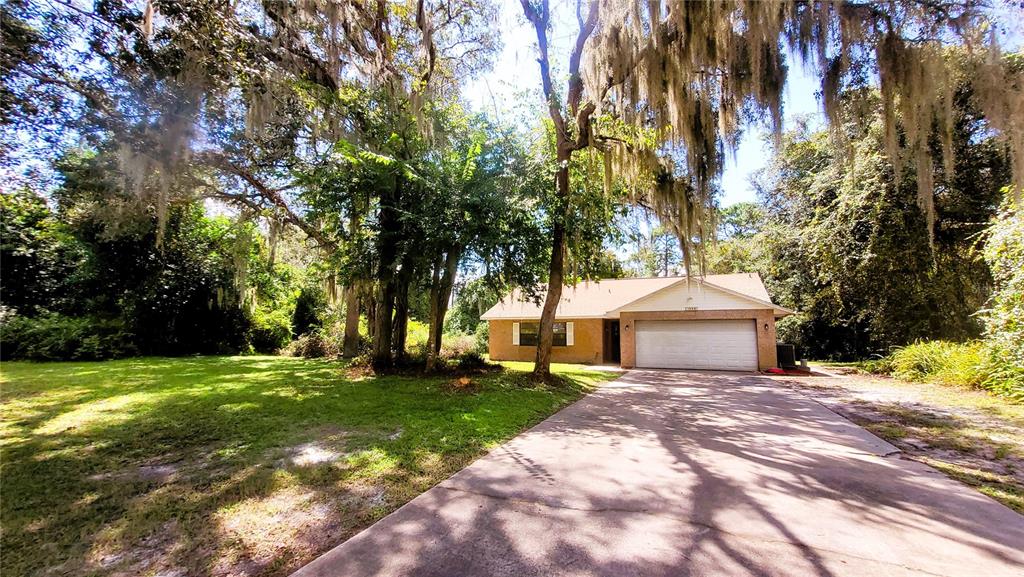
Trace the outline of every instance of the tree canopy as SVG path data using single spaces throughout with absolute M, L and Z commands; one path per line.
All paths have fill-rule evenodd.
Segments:
M 890 348 L 922 339 L 966 340 L 980 336 L 982 327 L 974 313 L 985 306 L 993 282 L 987 266 L 979 260 L 984 234 L 1004 195 L 1011 168 L 1005 149 L 992 137 L 971 101 L 966 85 L 957 100 L 953 145 L 956 151 L 955 178 L 948 178 L 940 166 L 933 166 L 936 187 L 934 251 L 930 251 L 926 218 L 917 205 L 915 181 L 919 173 L 907 162 L 899 174 L 886 158 L 882 112 L 866 120 L 852 110 L 845 113 L 843 146 L 837 144 L 825 130 L 815 130 L 804 124 L 784 133 L 778 153 L 756 179 L 760 199 L 757 205 L 737 205 L 722 212 L 720 241 L 708 249 L 709 272 L 760 272 L 778 303 L 800 312 L 780 324 L 780 339 L 799 345 L 809 356 L 854 359 L 886 354 Z

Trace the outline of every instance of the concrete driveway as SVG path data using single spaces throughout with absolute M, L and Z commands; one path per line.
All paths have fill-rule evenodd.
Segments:
M 299 571 L 300 576 L 534 576 L 565 575 L 730 577 L 751 575 L 1017 577 L 1024 575 L 1024 517 L 919 463 L 900 459 L 894 448 L 813 401 L 754 375 L 634 370 L 489 454 Z

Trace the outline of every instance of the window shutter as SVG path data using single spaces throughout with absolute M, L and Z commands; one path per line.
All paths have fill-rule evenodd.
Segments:
M 512 345 L 520 345 L 520 323 L 515 321 L 512 325 Z
M 574 322 L 566 322 L 566 346 L 574 346 Z

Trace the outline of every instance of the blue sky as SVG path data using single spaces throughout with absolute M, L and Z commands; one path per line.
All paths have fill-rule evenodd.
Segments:
M 721 206 L 727 206 L 735 203 L 754 200 L 754 192 L 749 183 L 749 177 L 757 170 L 764 166 L 770 158 L 771 150 L 764 137 L 771 132 L 761 127 L 749 127 L 744 133 L 734 157 L 727 152 L 725 168 L 722 178 L 722 189 Z M 799 64 L 794 64 L 789 72 L 784 99 L 784 115 L 787 125 L 793 118 L 818 115 L 824 123 L 821 107 L 815 95 L 821 82 L 806 72 Z
M 541 106 L 539 66 L 536 61 L 536 37 L 532 27 L 525 20 L 518 2 L 507 0 L 501 4 L 499 23 L 504 47 L 496 59 L 494 68 L 471 82 L 464 93 L 472 105 L 479 110 L 527 123 L 543 112 Z M 722 183 L 721 206 L 754 200 L 754 192 L 749 183 L 749 176 L 767 163 L 771 153 L 763 138 L 767 131 L 764 127 L 751 126 L 745 132 L 734 156 L 728 153 Z M 798 64 L 794 64 L 790 71 L 784 98 L 784 111 L 787 121 L 800 116 L 821 115 L 820 106 L 815 95 L 820 82 Z M 550 51 L 553 67 L 562 73 L 557 77 L 564 91 L 569 46 L 574 42 L 577 29 L 575 14 L 567 9 L 567 3 L 554 1 L 552 18 L 554 32 L 549 39 Z

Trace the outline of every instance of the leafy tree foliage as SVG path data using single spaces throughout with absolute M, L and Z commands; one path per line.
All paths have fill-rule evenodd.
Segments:
M 764 221 L 764 212 L 758 204 L 751 202 L 740 202 L 724 208 L 718 214 L 717 238 L 721 240 L 734 239 L 745 239 L 753 237 L 762 229 Z
M 47 205 L 45 198 L 25 188 L 0 196 L 0 259 L 3 281 L 0 285 L 0 302 L 21 314 L 34 315 L 62 302 L 70 293 L 70 282 L 85 257 L 84 251 L 75 244 Z
M 56 209 L 52 209 L 40 198 L 25 192 L 1 196 L 4 208 L 3 305 L 15 309 L 20 318 L 4 323 L 5 354 L 45 358 L 103 358 L 128 354 L 180 354 L 241 352 L 255 348 L 274 351 L 291 339 L 289 320 L 276 311 L 288 306 L 289 296 L 273 284 L 287 284 L 290 275 L 276 273 L 268 264 L 261 236 L 250 223 L 236 224 L 223 217 L 205 217 L 202 206 L 194 202 L 175 203 L 169 210 L 165 231 L 160 233 L 156 215 L 131 212 L 131 219 L 120 215 L 136 198 L 119 187 L 108 155 L 79 151 L 63 157 L 58 165 L 64 184 L 54 194 Z M 53 340 L 56 334 L 65 334 L 62 341 Z
M 450 332 L 468 334 L 474 333 L 481 322 L 480 316 L 499 301 L 502 295 L 490 285 L 485 278 L 477 278 L 462 284 L 458 289 L 450 312 L 446 322 L 446 329 Z
M 962 94 L 953 141 L 957 151 L 952 178 L 935 166 L 930 176 L 936 183 L 935 251 L 929 248 L 926 219 L 916 197 L 916 170 L 896 173 L 884 153 L 883 124 L 879 119 L 863 127 L 852 121 L 846 126 L 849 151 L 841 149 L 828 134 L 801 128 L 785 135 L 780 152 L 758 182 L 768 222 L 743 244 L 779 302 L 801 313 L 779 325 L 781 338 L 799 344 L 811 357 L 862 358 L 923 338 L 962 340 L 978 336 L 981 328 L 972 315 L 984 304 L 991 281 L 988 271 L 974 253 L 979 234 L 1000 200 L 1000 186 L 1009 180 L 1009 165 L 1002 147 L 993 143 L 984 123 L 969 104 L 969 94 Z M 742 265 L 731 264 L 729 251 L 717 257 L 718 268 L 743 269 L 751 264 L 743 258 L 737 259 Z M 727 241 L 728 250 L 736 251 L 736 241 Z
M 291 323 L 296 335 L 303 335 L 321 327 L 323 314 L 326 308 L 326 296 L 322 286 L 304 286 L 300 291 L 296 301 Z
M 586 264 L 586 269 L 588 273 L 586 280 L 595 279 L 612 279 L 628 277 L 630 272 L 613 250 L 609 249 L 605 249 L 592 256 Z
M 342 280 L 351 287 L 363 287 L 360 294 L 351 291 L 346 306 L 350 312 L 362 308 L 369 317 L 375 364 L 383 367 L 404 354 L 407 322 L 415 314 L 430 324 L 426 363 L 432 366 L 440 349 L 443 322 L 460 267 L 478 268 L 496 286 L 537 284 L 540 262 L 545 256 L 541 222 L 535 209 L 544 203 L 543 167 L 515 135 L 478 117 L 467 115 L 458 104 L 424 111 L 434 125 L 433 137 L 426 140 L 407 111 L 400 109 L 392 113 L 375 101 L 374 93 L 362 93 L 352 104 L 368 109 L 363 121 L 366 138 L 376 153 L 340 140 L 330 152 L 307 163 L 298 175 L 309 218 L 319 220 L 337 241 L 331 257 Z M 357 322 L 358 316 L 347 316 L 347 325 Z
M 667 228 L 655 225 L 649 226 L 644 230 L 637 228 L 631 232 L 630 246 L 634 247 L 628 258 L 633 275 L 642 277 L 684 275 L 684 261 L 677 236 Z
M 1018 392 L 1024 394 L 1024 362 L 1024 213 L 1009 200 L 1003 206 L 988 231 L 984 255 L 994 278 L 994 290 L 991 298 L 982 314 L 986 338 L 998 360 L 1006 367 L 1017 367 Z

